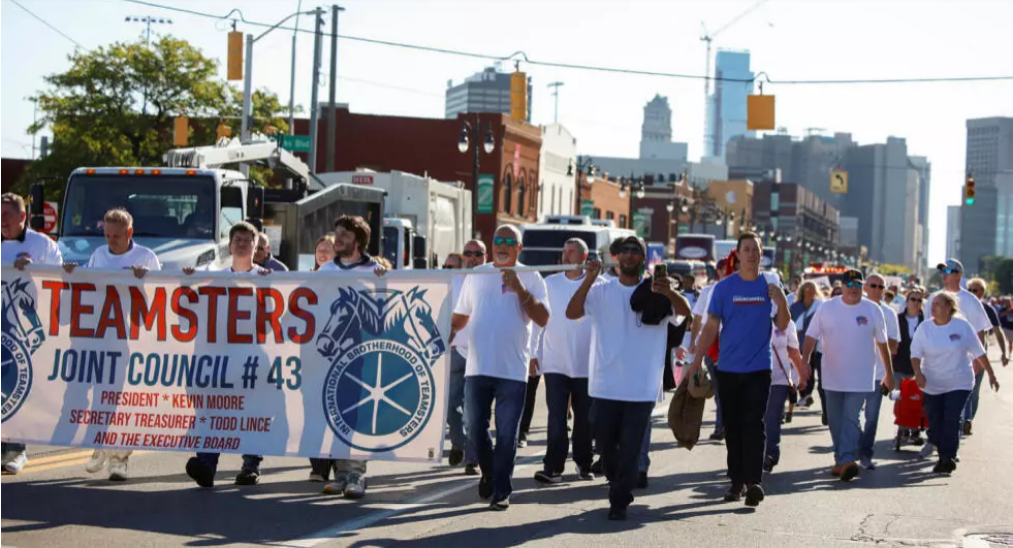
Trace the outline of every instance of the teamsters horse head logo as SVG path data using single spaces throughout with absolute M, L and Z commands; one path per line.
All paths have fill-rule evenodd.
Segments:
M 317 351 L 331 363 L 323 388 L 323 407 L 330 427 L 343 443 L 361 450 L 376 452 L 393 450 L 408 443 L 422 431 L 432 414 L 436 395 L 432 368 L 437 360 L 447 352 L 447 346 L 438 330 L 432 307 L 426 300 L 426 291 L 416 288 L 406 291 L 385 289 L 367 290 L 340 288 L 338 297 L 331 305 L 331 316 L 316 341 Z
M 31 389 L 33 376 L 31 356 L 41 346 L 45 339 L 44 327 L 36 311 L 36 301 L 29 291 L 35 288 L 29 281 L 19 278 L 8 282 L 2 282 L 2 330 L 0 334 L 2 341 L 2 370 L 0 370 L 0 387 L 2 391 L 2 423 L 14 416 L 26 399 Z

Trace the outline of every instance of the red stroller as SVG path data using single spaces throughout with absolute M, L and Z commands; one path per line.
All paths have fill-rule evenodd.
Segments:
M 923 404 L 923 393 L 913 378 L 905 378 L 900 381 L 899 391 L 900 395 L 894 406 L 895 422 L 898 428 L 895 440 L 895 450 L 900 451 L 903 444 L 914 439 L 916 445 L 922 445 L 916 442 L 923 441 L 921 437 L 915 437 L 909 434 L 918 433 L 920 429 L 925 429 L 928 425 Z

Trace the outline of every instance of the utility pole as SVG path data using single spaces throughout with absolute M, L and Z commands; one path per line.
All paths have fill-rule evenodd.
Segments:
M 559 95 L 559 87 L 563 86 L 565 83 L 557 81 L 557 82 L 550 83 L 547 87 L 554 89 L 553 93 L 555 100 L 554 123 L 558 123 L 558 117 Z
M 296 15 L 292 39 L 292 49 L 290 89 L 289 112 L 289 133 L 294 135 L 295 130 L 294 107 L 294 100 L 296 68 L 296 56 L 297 42 L 299 19 L 299 15 Z M 297 12 L 301 12 L 302 0 L 298 1 Z
M 331 53 L 330 66 L 330 74 L 329 107 L 327 127 L 328 131 L 326 145 L 326 172 L 335 172 L 337 110 L 336 105 L 337 59 L 338 24 L 339 12 L 345 10 L 337 5 L 332 5 Z
M 309 159 L 309 166 L 311 171 L 317 172 L 317 149 L 318 141 L 317 137 L 319 120 L 319 94 L 318 90 L 319 86 L 322 42 L 323 9 L 319 7 L 314 11 L 315 23 L 314 46 L 314 59 L 312 75 L 311 96 L 310 146 Z
M 124 22 L 143 23 L 146 25 L 145 38 L 146 45 L 150 46 L 151 28 L 152 23 L 172 25 L 173 23 L 171 19 L 162 18 L 158 18 L 150 16 L 136 17 L 138 16 L 127 16 Z

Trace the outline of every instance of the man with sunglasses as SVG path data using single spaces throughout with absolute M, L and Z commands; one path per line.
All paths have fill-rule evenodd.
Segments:
M 881 306 L 863 297 L 864 276 L 860 270 L 849 270 L 843 274 L 842 295 L 823 304 L 817 310 L 806 333 L 803 355 L 803 362 L 808 364 L 819 340 L 823 345 L 822 370 L 823 385 L 826 398 L 826 412 L 834 449 L 835 464 L 830 473 L 845 482 L 851 482 L 861 473 L 855 457 L 861 438 L 860 415 L 869 393 L 878 388 L 887 393 L 894 388 L 892 360 L 887 335 L 886 321 Z M 876 382 L 877 370 L 877 353 L 886 370 L 879 386 Z
M 508 509 L 512 485 L 511 481 L 517 449 L 517 437 L 525 400 L 530 359 L 530 342 L 534 324 L 544 328 L 550 316 L 544 279 L 536 272 L 517 273 L 513 268 L 524 266 L 516 261 L 522 249 L 519 230 L 512 226 L 500 226 L 493 235 L 493 264 L 480 266 L 464 280 L 452 319 L 451 346 L 462 327 L 470 326 L 471 332 L 465 376 L 465 405 L 469 443 L 475 447 L 482 475 L 479 485 L 479 496 L 484 499 L 491 498 L 490 509 L 501 511 Z M 496 443 L 494 448 L 489 430 L 493 403 L 495 403 Z
M 603 267 L 600 261 L 588 261 L 583 281 L 567 304 L 566 317 L 572 321 L 588 317 L 592 324 L 593 338 L 589 370 L 589 393 L 594 400 L 592 405 L 593 427 L 609 484 L 609 520 L 626 520 L 628 506 L 634 501 L 632 491 L 639 478 L 639 462 L 652 411 L 662 393 L 662 377 L 668 340 L 668 324 L 679 325 L 691 312 L 688 302 L 679 292 L 674 280 L 668 277 L 651 280 L 650 302 L 640 313 L 633 310 L 633 299 L 644 280 L 643 274 L 646 261 L 646 244 L 637 236 L 628 236 L 618 248 L 620 278 L 598 282 Z M 648 307 L 660 306 L 668 315 L 649 314 Z
M 470 338 L 470 328 L 466 326 L 458 331 L 451 346 L 451 370 L 449 390 L 448 416 L 447 420 L 451 441 L 451 448 L 448 461 L 451 466 L 457 466 L 464 462 L 465 466 L 465 475 L 478 475 L 476 451 L 467 436 L 467 421 L 465 401 L 465 377 Z M 461 266 L 468 270 L 476 268 L 486 263 L 486 246 L 481 240 L 474 239 L 467 242 L 461 255 Z M 455 306 L 459 300 L 465 275 L 457 275 L 452 279 L 452 299 Z M 450 263 L 451 254 L 446 260 Z
M 865 421 L 859 445 L 859 458 L 861 466 L 868 470 L 875 470 L 875 465 L 872 461 L 883 395 L 880 390 L 875 389 L 867 393 L 864 409 L 864 417 Z M 896 355 L 901 338 L 899 322 L 896 311 L 883 299 L 886 292 L 885 279 L 877 273 L 872 273 L 866 280 L 864 288 L 867 299 L 879 306 L 884 316 L 891 359 Z M 885 366 L 881 357 L 877 355 L 875 383 L 876 387 L 880 386 L 886 373 Z
M 273 256 L 271 249 L 270 240 L 266 232 L 260 232 L 258 235 L 253 259 L 255 264 L 263 268 L 276 272 L 286 272 L 289 270 L 286 265 Z
M 951 258 L 944 263 L 940 263 L 937 268 L 941 275 L 943 290 L 933 293 L 927 301 L 931 304 L 942 291 L 954 293 L 957 298 L 959 311 L 967 320 L 978 335 L 980 340 L 984 346 L 986 333 L 993 328 L 981 301 L 972 293 L 962 287 L 962 281 L 964 270 L 961 262 Z M 977 405 L 976 394 L 980 394 L 980 388 L 985 371 L 976 369 L 975 374 L 975 388 L 965 408 L 963 430 L 964 435 L 970 435 L 972 431 L 972 422 Z
M 994 308 L 985 301 L 986 283 L 982 278 L 974 278 L 967 283 L 967 291 L 974 295 L 982 305 L 990 324 L 990 328 L 985 331 L 982 337 L 983 346 L 988 349 L 987 341 L 984 336 L 990 330 L 994 333 L 1001 350 L 1003 367 L 1008 366 L 1009 360 L 1006 349 L 1007 342 L 1000 323 L 998 315 Z M 963 429 L 965 435 L 972 435 L 972 422 L 975 418 L 978 407 L 982 382 L 984 375 L 984 371 L 976 371 L 974 388 L 965 406 L 964 414 L 965 418 Z

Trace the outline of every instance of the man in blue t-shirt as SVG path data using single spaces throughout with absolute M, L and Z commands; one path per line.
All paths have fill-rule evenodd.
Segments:
M 700 337 L 698 348 L 709 348 L 720 330 L 717 382 L 723 423 L 726 435 L 728 472 L 732 485 L 724 498 L 729 502 L 741 500 L 744 493 L 746 505 L 755 507 L 764 499 L 764 492 L 761 485 L 765 440 L 764 416 L 771 382 L 772 360 L 772 321 L 782 332 L 788 328 L 790 316 L 784 294 L 775 275 L 770 279 L 760 275 L 761 244 L 758 236 L 751 232 L 743 232 L 738 239 L 737 251 L 740 271 L 725 278 L 714 287 L 708 310 L 708 318 Z M 690 379 L 701 368 L 703 353 L 698 351 L 688 374 Z M 809 373 L 805 370 L 799 384 L 804 384 Z

